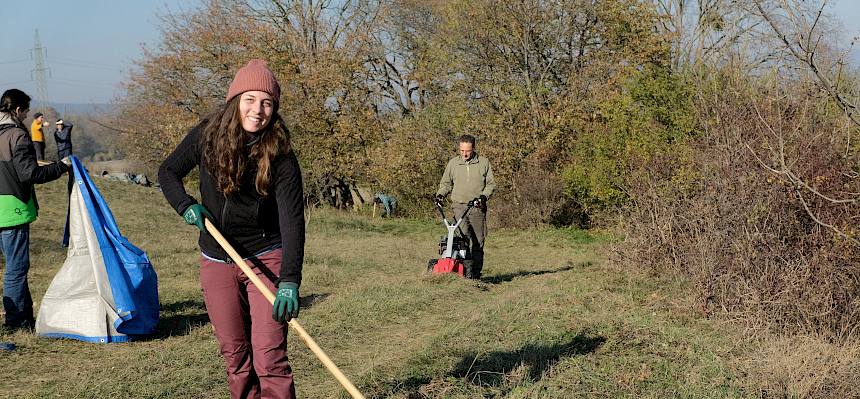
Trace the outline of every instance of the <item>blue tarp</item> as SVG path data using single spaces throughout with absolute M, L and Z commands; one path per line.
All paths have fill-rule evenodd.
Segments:
M 63 241 L 68 244 L 69 239 L 70 223 L 77 223 L 81 220 L 89 220 L 93 227 L 84 229 L 89 242 L 95 235 L 101 255 L 101 259 L 91 256 L 85 259 L 90 259 L 94 267 L 103 267 L 105 274 L 98 271 L 94 274 L 107 276 L 110 292 L 106 294 L 102 292 L 101 297 L 107 304 L 114 316 L 106 318 L 113 321 L 113 329 L 106 329 L 107 333 L 90 336 L 82 331 L 75 332 L 62 326 L 58 328 L 46 328 L 40 335 L 52 337 L 63 337 L 96 342 L 123 342 L 137 336 L 155 333 L 159 318 L 159 306 L 156 274 L 146 253 L 131 243 L 120 232 L 110 209 L 79 159 L 72 155 L 72 171 L 76 190 L 72 190 L 72 196 L 80 195 L 80 198 L 70 198 L 70 202 L 77 201 L 84 203 L 86 207 L 75 207 L 81 212 L 85 209 L 89 217 L 85 218 L 69 216 L 66 222 L 66 228 Z M 52 299 L 61 299 L 49 288 L 45 302 L 49 294 L 55 295 Z M 39 311 L 50 315 L 44 308 Z M 72 231 L 82 231 L 73 226 Z M 75 270 L 86 270 L 78 266 Z M 94 281 L 99 284 L 97 276 Z

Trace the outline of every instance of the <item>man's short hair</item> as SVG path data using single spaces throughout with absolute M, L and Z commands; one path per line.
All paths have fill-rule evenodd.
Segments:
M 476 139 L 474 136 L 468 134 L 464 134 L 457 139 L 458 143 L 468 143 L 472 144 L 473 148 L 475 147 Z
M 42 116 L 43 116 L 43 113 L 39 112 L 36 112 L 34 115 L 33 119 L 37 119 Z

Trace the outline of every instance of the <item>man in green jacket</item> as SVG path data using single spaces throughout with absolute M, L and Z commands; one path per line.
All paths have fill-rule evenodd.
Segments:
M 460 226 L 461 233 L 469 237 L 472 256 L 471 266 L 465 261 L 465 273 L 467 278 L 479 279 L 483 266 L 484 253 L 483 248 L 487 230 L 486 222 L 487 200 L 492 195 L 496 185 L 488 158 L 479 155 L 475 150 L 475 137 L 468 135 L 462 135 L 458 140 L 459 156 L 454 157 L 448 162 L 440 182 L 436 197 L 437 204 L 442 203 L 446 195 L 451 194 L 452 208 L 455 218 L 459 218 L 465 211 L 469 202 L 474 201 L 474 207 L 469 213 Z

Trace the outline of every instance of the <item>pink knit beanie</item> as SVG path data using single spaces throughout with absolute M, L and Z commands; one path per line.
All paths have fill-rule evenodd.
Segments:
M 226 97 L 226 103 L 236 96 L 244 92 L 255 90 L 266 92 L 272 95 L 277 104 L 280 99 L 280 87 L 274 74 L 267 66 L 265 60 L 255 59 L 251 59 L 247 65 L 238 70 L 234 79 L 229 87 Z

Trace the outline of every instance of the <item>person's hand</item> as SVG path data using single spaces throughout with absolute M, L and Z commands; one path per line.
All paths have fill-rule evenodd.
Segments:
M 195 225 L 200 231 L 205 231 L 204 217 L 211 219 L 213 219 L 212 215 L 209 212 L 203 205 L 199 204 L 193 204 L 186 209 L 182 215 L 186 223 L 190 225 Z
M 439 207 L 443 207 L 444 203 L 444 196 L 440 194 L 436 194 L 436 195 L 434 198 L 434 203 Z
M 278 288 L 273 305 L 272 317 L 275 320 L 282 323 L 288 322 L 293 318 L 297 318 L 299 311 L 299 293 L 298 284 L 291 282 L 279 282 L 277 288 Z
M 484 208 L 486 205 L 487 197 L 484 195 L 480 195 L 480 196 L 476 198 L 473 200 L 476 208 Z
M 59 161 L 61 162 L 66 165 L 66 166 L 71 167 L 72 162 L 70 158 L 71 157 L 67 157 L 69 156 L 63 158 Z

